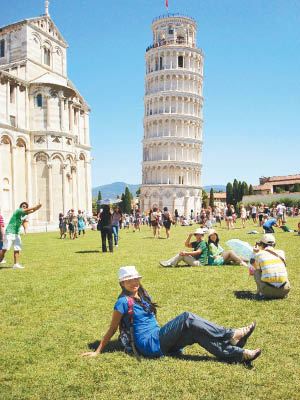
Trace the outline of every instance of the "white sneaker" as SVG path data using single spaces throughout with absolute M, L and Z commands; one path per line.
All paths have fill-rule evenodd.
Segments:
M 0 263 L 1 264 L 5 264 L 6 262 L 6 260 L 4 258 Z
M 115 245 L 115 247 L 118 247 L 118 245 Z
M 13 267 L 13 268 L 18 269 L 24 269 L 24 266 L 22 266 L 18 264 L 14 264 Z

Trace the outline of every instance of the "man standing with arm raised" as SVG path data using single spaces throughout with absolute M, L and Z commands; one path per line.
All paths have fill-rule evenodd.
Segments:
M 20 229 L 25 219 L 25 216 L 34 212 L 40 209 L 42 205 L 39 200 L 39 204 L 34 207 L 29 208 L 27 201 L 21 203 L 19 209 L 16 210 L 12 216 L 7 227 L 5 231 L 3 248 L 0 252 L 0 263 L 1 263 L 7 250 L 9 250 L 12 244 L 14 244 L 14 263 L 13 268 L 23 269 L 24 267 L 18 264 L 19 257 L 19 253 L 21 250 L 21 244 Z

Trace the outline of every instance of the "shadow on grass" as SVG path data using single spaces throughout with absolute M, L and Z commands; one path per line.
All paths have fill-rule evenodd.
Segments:
M 171 355 L 166 356 L 187 361 L 204 362 L 222 363 L 231 364 L 236 364 L 236 362 L 226 360 L 218 359 L 214 357 L 208 356 L 191 355 L 187 354 L 178 353 Z M 124 353 L 124 351 L 121 346 L 118 340 L 113 340 L 108 343 L 102 352 L 105 353 L 112 353 L 117 351 Z M 96 350 L 100 344 L 100 340 L 96 340 L 96 341 L 88 344 L 89 349 L 93 351 L 97 351 Z M 248 369 L 252 369 L 253 367 L 251 363 L 240 363 L 243 367 Z M 135 357 L 133 353 L 127 353 L 128 356 Z M 150 359 L 157 359 L 157 357 L 144 357 Z
M 105 352 L 110 353 L 117 351 L 123 352 L 123 351 L 120 344 L 119 344 L 118 340 L 112 340 L 114 341 L 110 341 L 105 347 L 102 352 L 105 353 Z M 96 351 L 100 344 L 100 342 L 99 340 L 95 340 L 97 341 L 88 344 L 89 349 Z
M 284 300 L 280 298 L 267 298 L 261 297 L 254 293 L 250 291 L 235 291 L 234 294 L 237 299 L 246 300 L 265 301 Z
M 13 269 L 13 266 L 6 266 L 4 267 L 0 266 L 0 270 L 3 269 Z
M 88 251 L 88 250 L 86 251 L 76 251 L 75 253 L 79 254 L 83 254 L 96 253 L 100 253 L 100 251 L 98 250 L 92 250 Z

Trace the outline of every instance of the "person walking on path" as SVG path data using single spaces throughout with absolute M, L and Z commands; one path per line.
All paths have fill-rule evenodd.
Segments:
M 109 252 L 113 252 L 112 224 L 111 225 L 112 219 L 112 214 L 111 214 L 109 205 L 103 205 L 103 210 L 100 216 L 100 220 L 98 223 L 99 227 L 100 227 L 102 243 L 102 250 L 103 252 L 107 252 L 107 247 L 106 240 L 108 240 Z
M 152 300 L 150 296 L 140 283 L 141 276 L 133 265 L 119 268 L 119 283 L 121 287 L 121 292 L 115 304 L 112 318 L 109 329 L 103 337 L 96 351 L 81 354 L 82 357 L 96 357 L 101 353 L 120 326 L 125 326 L 134 335 L 131 339 L 135 352 L 138 358 L 137 351 L 144 356 L 159 357 L 176 355 L 180 354 L 186 346 L 197 344 L 218 358 L 230 362 L 249 363 L 261 355 L 261 349 L 251 350 L 243 348 L 256 326 L 255 321 L 246 327 L 235 329 L 227 329 L 187 311 L 179 315 L 160 328 L 156 320 L 157 306 Z
M 4 227 L 5 227 L 3 215 L 2 217 L 1 212 L 1 208 L 0 210 L 0 251 L 2 250 L 4 237 Z M 1 262 L 1 264 L 5 264 L 7 262 L 3 259 Z
M 194 250 L 188 251 L 180 251 L 177 255 L 166 261 L 160 261 L 159 264 L 163 267 L 168 267 L 177 266 L 180 261 L 184 261 L 187 264 L 191 266 L 202 266 L 206 264 L 208 249 L 207 244 L 204 240 L 204 232 L 201 228 L 197 228 L 195 232 L 190 233 L 185 243 L 185 246 Z M 196 240 L 191 243 L 192 236 L 195 236 Z
M 78 210 L 78 217 L 77 215 L 78 223 L 78 233 L 80 237 L 82 231 L 82 233 L 84 238 L 86 228 L 85 223 L 86 225 L 86 219 L 81 210 Z
M 112 215 L 112 228 L 114 237 L 115 247 L 118 247 L 119 232 L 120 222 L 122 222 L 122 213 L 119 208 L 120 207 L 116 206 Z
M 12 244 L 14 244 L 14 263 L 13 268 L 23 269 L 24 267 L 18 263 L 19 259 L 19 254 L 21 250 L 21 244 L 20 229 L 24 220 L 25 220 L 26 215 L 30 214 L 40 209 L 42 206 L 41 202 L 34 207 L 29 208 L 28 203 L 26 202 L 22 202 L 17 210 L 13 214 L 9 222 L 5 231 L 3 248 L 0 252 L 0 264 L 4 258 L 5 253 L 9 250 Z
M 167 239 L 170 239 L 170 230 L 172 222 L 172 218 L 170 212 L 169 212 L 167 207 L 164 207 L 163 213 L 162 214 L 163 224 L 166 230 L 166 233 Z

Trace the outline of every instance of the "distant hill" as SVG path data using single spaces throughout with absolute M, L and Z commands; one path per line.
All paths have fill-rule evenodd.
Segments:
M 210 191 L 212 187 L 214 191 L 215 192 L 225 192 L 226 190 L 226 186 L 222 185 L 213 185 L 209 186 L 204 186 L 203 188 L 208 194 Z
M 99 190 L 100 190 L 102 194 L 102 198 L 113 198 L 125 192 L 126 185 L 127 186 L 128 186 L 130 191 L 133 195 L 134 197 L 136 194 L 136 190 L 142 185 L 140 184 L 128 184 L 124 182 L 113 182 L 115 183 L 99 186 L 92 189 L 92 197 L 94 198 L 98 196 L 98 194 Z M 218 191 L 225 192 L 226 190 L 226 186 L 222 185 L 212 185 L 210 186 L 206 186 L 202 187 L 204 188 L 206 192 L 210 192 L 210 189 L 213 188 L 214 192 L 220 192 Z
M 129 189 L 133 196 L 136 196 L 136 191 L 140 186 L 140 184 L 128 184 L 124 182 L 113 182 L 115 183 L 99 186 L 92 189 L 92 196 L 93 198 L 98 197 L 98 193 L 100 189 L 102 195 L 102 199 L 107 198 L 114 198 L 119 195 L 120 197 L 125 191 L 127 185 Z

